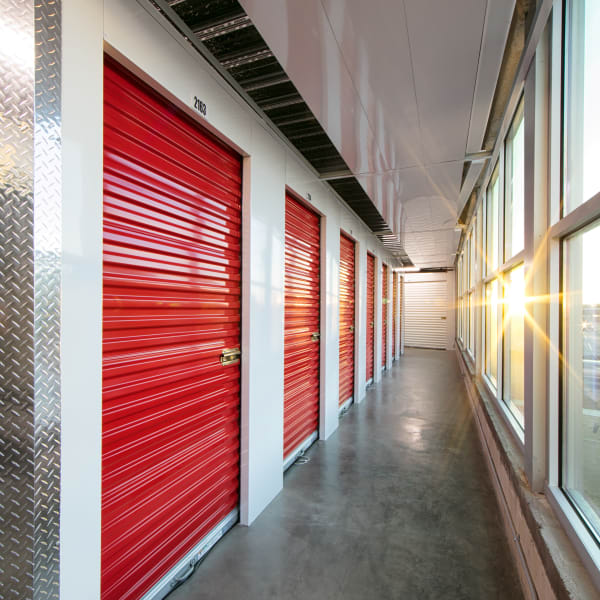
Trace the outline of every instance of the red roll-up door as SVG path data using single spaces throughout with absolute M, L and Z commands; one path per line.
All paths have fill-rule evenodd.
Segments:
M 318 429 L 319 407 L 320 345 L 320 219 L 318 215 L 290 196 L 286 194 L 285 239 L 285 293 L 284 364 L 284 459 Z
M 397 295 L 398 281 L 398 274 L 394 271 L 392 275 L 393 287 L 392 299 L 393 303 L 393 317 L 392 340 L 392 358 L 394 361 L 397 357 L 396 348 L 396 334 L 398 319 Z
M 240 347 L 241 159 L 193 121 L 106 56 L 104 118 L 103 425 L 102 450 L 102 557 L 101 596 L 103 600 L 138 600 L 239 505 L 239 439 L 240 369 L 238 364 L 221 365 L 221 351 Z
M 374 373 L 374 320 L 375 314 L 374 310 L 375 306 L 375 260 L 374 256 L 368 253 L 367 256 L 367 307 L 366 346 L 366 381 L 373 379 Z
M 354 386 L 354 346 L 355 342 L 354 333 L 355 311 L 355 242 L 342 233 L 340 237 L 340 285 L 339 308 L 340 329 L 339 338 L 339 405 L 343 404 L 353 396 Z
M 387 265 L 383 265 L 382 272 L 382 360 L 381 364 L 384 368 L 386 365 L 386 356 L 387 334 L 387 318 L 389 298 L 388 297 L 388 269 Z

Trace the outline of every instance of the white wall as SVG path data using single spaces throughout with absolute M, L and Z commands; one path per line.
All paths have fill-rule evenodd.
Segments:
M 386 304 L 387 318 L 387 332 L 385 354 L 386 369 L 392 368 L 392 348 L 393 326 L 393 273 L 392 269 L 393 265 L 388 264 L 387 275 L 387 286 L 388 294 L 387 292 L 388 303 Z
M 357 322 L 355 331 L 357 332 L 356 339 L 356 370 L 357 380 L 354 385 L 357 392 L 356 403 L 362 402 L 366 395 L 366 368 L 367 310 L 366 306 L 367 296 L 366 267 L 367 269 L 367 254 L 364 243 L 358 242 L 357 247 L 356 268 L 357 272 L 356 283 L 356 309 Z
M 282 489 L 283 417 L 284 225 L 286 184 L 306 200 L 310 193 L 312 206 L 323 215 L 323 268 L 321 438 L 326 440 L 338 427 L 339 297 L 339 233 L 341 227 L 358 241 L 356 401 L 365 397 L 366 323 L 366 249 L 381 259 L 390 259 L 378 240 L 297 155 L 237 96 L 188 44 L 139 4 L 129 0 L 63 0 L 64 69 L 63 120 L 64 150 L 64 246 L 62 356 L 63 372 L 61 518 L 61 599 L 72 600 L 100 598 L 101 353 L 102 223 L 102 82 L 103 36 L 106 50 L 244 155 L 242 337 L 242 394 L 241 521 L 249 525 Z M 207 119 L 197 116 L 190 105 L 195 94 L 207 104 Z M 375 318 L 381 319 L 380 303 Z
M 398 273 L 396 284 L 396 297 L 393 309 L 398 316 L 395 326 L 395 343 L 393 346 L 393 352 L 396 360 L 399 359 L 401 351 L 401 329 L 402 312 L 401 281 L 401 277 Z

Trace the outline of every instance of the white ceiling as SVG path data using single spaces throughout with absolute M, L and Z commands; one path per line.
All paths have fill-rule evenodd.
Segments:
M 452 266 L 459 236 L 454 232 L 459 206 L 464 155 L 481 147 L 515 0 L 329 0 L 239 0 L 249 16 L 361 184 L 393 230 L 400 234 L 410 259 L 419 267 Z

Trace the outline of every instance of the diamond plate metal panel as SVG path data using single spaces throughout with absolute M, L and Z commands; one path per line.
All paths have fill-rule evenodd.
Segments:
M 34 135 L 34 439 L 33 587 L 35 599 L 59 598 L 59 576 L 60 420 L 60 324 L 61 172 L 60 102 L 61 98 L 60 75 L 60 2 L 56 0 L 35 1 L 35 112 Z
M 16 0 L 0 0 L 3 33 L 0 37 L 0 241 L 0 322 L 2 342 L 0 346 L 0 458 L 1 462 L 0 515 L 0 598 L 13 599 L 31 598 L 33 590 L 33 407 L 33 115 L 33 13 L 33 3 Z
M 0 599 L 58 598 L 59 420 L 59 304 L 60 180 L 60 139 L 58 134 L 60 106 L 60 71 L 57 3 L 0 0 L 0 194 L 0 459 Z

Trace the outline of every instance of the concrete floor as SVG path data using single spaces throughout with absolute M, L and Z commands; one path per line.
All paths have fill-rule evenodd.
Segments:
M 405 356 L 368 393 L 366 399 L 343 416 L 338 431 L 326 442 L 317 442 L 307 454 L 311 461 L 293 466 L 285 476 L 283 491 L 249 528 L 237 526 L 220 541 L 190 579 L 170 595 L 168 600 L 359 599 L 478 599 L 518 599 L 523 597 L 502 528 L 499 511 L 484 461 L 454 352 L 407 349 Z

